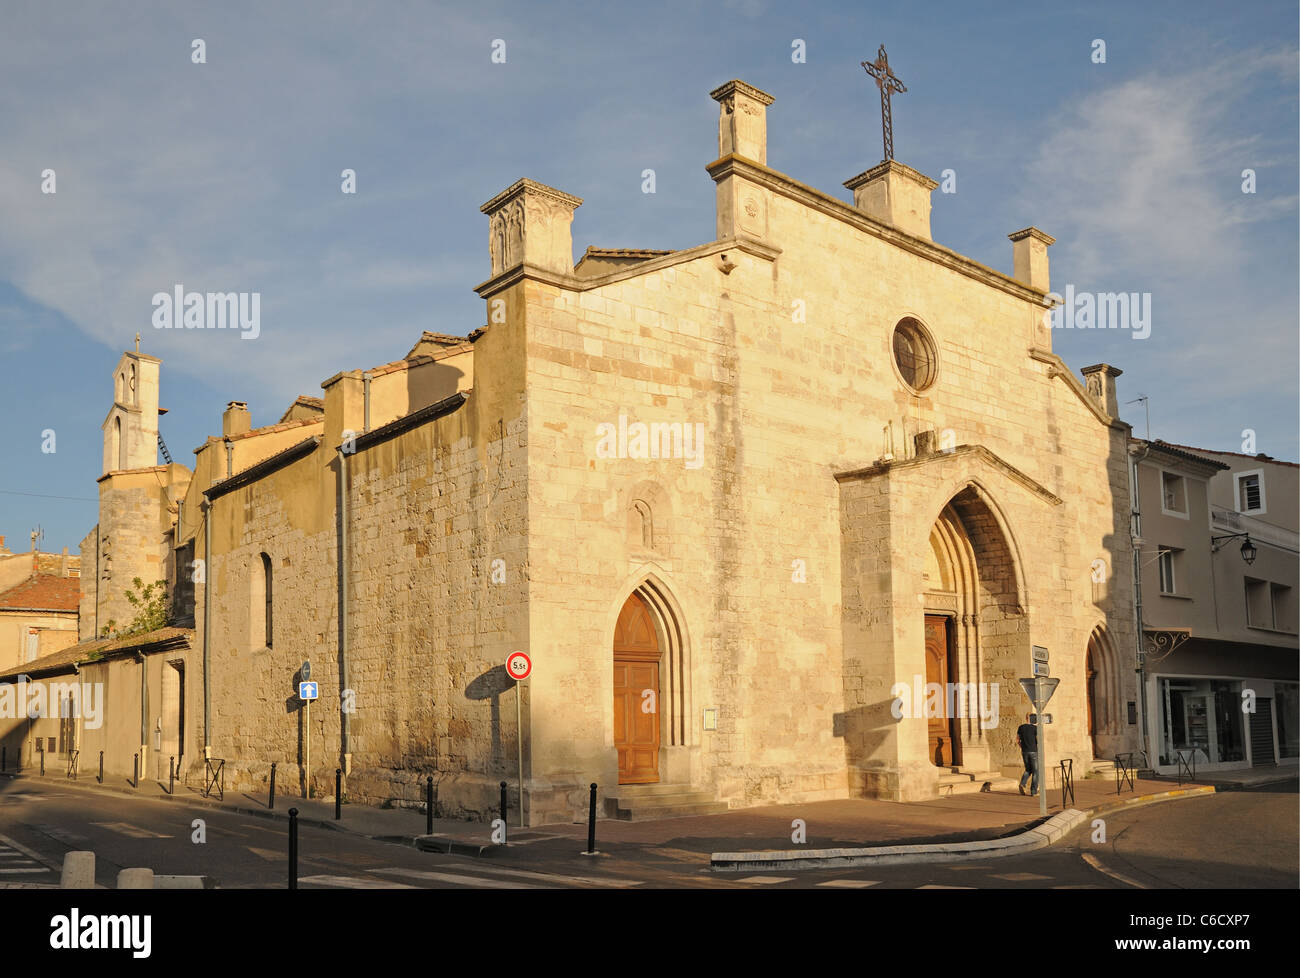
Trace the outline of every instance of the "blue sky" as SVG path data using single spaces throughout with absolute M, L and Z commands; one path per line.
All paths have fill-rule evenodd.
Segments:
M 1033 223 L 1058 239 L 1051 251 L 1053 288 L 1152 293 L 1152 335 L 1135 341 L 1127 331 L 1056 332 L 1055 349 L 1073 369 L 1103 360 L 1122 368 L 1121 399 L 1149 395 L 1153 437 L 1239 452 L 1243 428 L 1255 429 L 1259 452 L 1298 458 L 1297 11 L 1295 2 L 787 4 L 757 0 L 673 4 L 185 3 L 9 2 L 0 40 L 0 406 L 0 531 L 17 550 L 40 523 L 46 549 L 72 549 L 95 522 L 102 422 L 111 402 L 111 371 L 138 329 L 145 351 L 163 358 L 161 431 L 176 461 L 188 463 L 230 399 L 248 400 L 255 425 L 274 422 L 297 393 L 318 394 L 326 376 L 400 358 L 424 329 L 464 335 L 484 321 L 474 286 L 488 277 L 487 222 L 477 207 L 523 175 L 585 198 L 573 224 L 576 254 L 587 246 L 685 248 L 713 238 L 714 187 L 703 168 L 716 154 L 716 106 L 707 92 L 734 76 L 770 92 L 768 165 L 847 201 L 842 182 L 881 159 L 878 94 L 859 65 L 883 42 L 908 91 L 894 100 L 896 158 L 933 177 L 954 169 L 958 193 L 934 195 L 934 240 L 1010 273 L 1009 232 Z M 263 333 L 253 342 L 231 332 L 153 330 L 151 296 L 179 282 L 196 291 L 260 291 Z M 358 194 L 339 193 L 342 169 L 356 169 Z M 1142 404 L 1128 404 L 1123 415 L 1143 435 Z M 58 193 L 40 193 L 41 171 L 55 169 Z M 192 39 L 205 40 L 207 64 L 191 64 Z M 1257 194 L 1241 193 L 1244 168 L 1256 170 Z M 644 168 L 656 170 L 656 194 L 640 192 Z M 807 63 L 791 62 L 792 40 L 806 41 Z M 42 430 L 56 431 L 57 452 L 41 453 Z M 506 41 L 506 63 L 489 59 L 496 38 Z M 1091 61 L 1096 38 L 1106 41 L 1106 63 Z

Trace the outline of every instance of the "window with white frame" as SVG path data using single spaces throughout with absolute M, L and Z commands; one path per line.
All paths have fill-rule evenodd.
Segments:
M 1167 514 L 1183 516 L 1187 516 L 1186 479 L 1174 473 L 1161 471 L 1161 497 L 1162 511 Z
M 1160 546 L 1158 560 L 1160 594 L 1176 594 L 1175 566 L 1177 562 L 1177 557 L 1180 551 L 1175 548 Z
M 1262 476 L 1262 469 L 1253 471 L 1234 474 L 1235 498 L 1237 511 L 1244 514 L 1262 514 L 1266 512 L 1264 487 Z

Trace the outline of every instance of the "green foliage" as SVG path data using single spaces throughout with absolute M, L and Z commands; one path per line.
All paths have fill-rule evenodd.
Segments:
M 167 623 L 168 599 L 165 580 L 158 580 L 146 586 L 141 578 L 135 577 L 132 582 L 133 588 L 123 593 L 136 612 L 135 617 L 124 627 L 118 630 L 116 620 L 111 620 L 101 628 L 100 638 L 119 638 L 148 632 L 164 627 Z

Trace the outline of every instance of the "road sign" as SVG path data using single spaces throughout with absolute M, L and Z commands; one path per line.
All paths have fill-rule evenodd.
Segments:
M 1033 673 L 1035 677 L 1046 677 L 1050 676 L 1050 672 L 1048 664 L 1046 662 L 1036 661 L 1032 663 L 1033 669 Z
M 319 698 L 318 693 L 318 686 L 316 682 L 300 682 L 299 687 L 299 698 L 305 701 L 310 701 Z
M 1034 662 L 1048 663 L 1049 659 L 1049 653 L 1047 648 L 1039 646 L 1032 646 L 1032 657 Z
M 302 664 L 300 671 L 300 679 L 304 682 L 310 681 L 311 677 L 311 665 L 309 660 L 305 660 Z
M 506 669 L 509 675 L 517 681 L 527 678 L 531 674 L 532 666 L 530 658 L 521 651 L 515 651 L 506 659 Z
M 1037 710 L 1041 710 L 1047 703 L 1054 693 L 1060 680 L 1056 678 L 1035 677 L 1019 679 L 1021 686 Z

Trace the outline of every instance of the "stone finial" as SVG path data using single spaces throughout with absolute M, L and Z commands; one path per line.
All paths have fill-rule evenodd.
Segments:
M 854 192 L 854 207 L 872 218 L 911 235 L 932 241 L 930 220 L 932 191 L 938 187 L 937 182 L 912 168 L 893 160 L 888 160 L 846 181 L 844 186 Z
M 738 79 L 732 79 L 711 92 L 710 96 L 720 103 L 719 132 L 719 157 L 735 154 L 766 166 L 766 108 L 774 102 L 774 97 Z
M 1083 368 L 1081 372 L 1085 378 L 1087 392 L 1107 415 L 1113 418 L 1119 417 L 1117 394 L 1115 379 L 1122 374 L 1121 370 L 1105 363 L 1101 363 Z
M 1008 238 L 1013 242 L 1013 275 L 1015 279 L 1045 293 L 1049 291 L 1049 264 L 1047 249 L 1056 240 L 1033 226 L 1011 233 Z
M 483 205 L 480 210 L 489 216 L 492 277 L 523 263 L 561 274 L 572 274 L 573 266 L 571 225 L 575 209 L 583 203 L 582 199 L 528 179 L 521 179 Z

